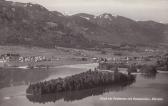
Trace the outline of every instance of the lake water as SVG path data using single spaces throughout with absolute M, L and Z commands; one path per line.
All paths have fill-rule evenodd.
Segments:
M 132 82 L 125 83 L 113 86 L 105 86 L 97 88 L 78 91 L 60 93 L 56 94 L 52 94 L 43 96 L 36 96 L 26 95 L 25 91 L 28 86 L 29 83 L 52 79 L 52 78 L 63 77 L 78 73 L 84 72 L 89 68 L 91 68 L 91 65 L 87 65 L 86 64 L 87 68 L 86 70 L 83 65 L 72 65 L 70 66 L 60 67 L 53 69 L 49 71 L 22 71 L 24 70 L 16 71 L 8 71 L 5 73 L 0 73 L 1 74 L 0 79 L 0 106 L 168 106 L 168 74 L 166 73 L 159 73 L 155 75 L 147 75 L 149 76 L 139 74 L 135 75 L 136 77 L 136 81 Z M 80 66 L 83 66 L 83 67 L 80 68 Z M 95 64 L 92 65 L 95 66 Z

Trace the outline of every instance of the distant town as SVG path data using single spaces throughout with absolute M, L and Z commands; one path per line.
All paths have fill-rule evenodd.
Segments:
M 10 53 L 0 54 L 0 67 L 9 68 L 13 67 L 14 68 L 48 68 L 56 66 L 56 63 L 53 63 L 57 61 L 57 62 L 65 60 L 65 61 L 69 60 L 70 61 L 74 61 L 88 63 L 99 63 L 99 68 L 102 69 L 108 69 L 108 71 L 111 67 L 116 66 L 120 68 L 127 68 L 130 66 L 135 65 L 133 66 L 152 65 L 156 65 L 159 61 L 164 60 L 165 60 L 168 58 L 168 54 L 165 53 L 167 52 L 162 52 L 162 54 L 161 55 L 161 51 L 152 49 L 144 49 L 144 51 L 140 51 L 146 55 L 140 55 L 134 56 L 128 55 L 130 56 L 126 56 L 119 54 L 122 52 L 114 52 L 113 55 L 106 57 L 106 52 L 109 53 L 106 51 L 102 52 L 101 50 L 100 53 L 103 56 L 92 56 L 85 53 L 79 50 L 74 52 L 73 55 L 75 56 L 66 58 L 62 57 L 52 56 L 39 55 L 33 56 L 35 55 L 27 56 L 29 55 L 23 56 L 18 53 Z

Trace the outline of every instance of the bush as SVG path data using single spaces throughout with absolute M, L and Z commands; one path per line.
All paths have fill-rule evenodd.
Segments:
M 143 73 L 157 73 L 156 67 L 151 65 L 145 65 L 141 67 L 140 72 Z

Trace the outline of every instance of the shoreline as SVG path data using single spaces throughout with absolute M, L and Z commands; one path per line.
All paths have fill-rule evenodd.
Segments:
M 70 68 L 85 69 L 93 69 L 97 67 L 98 65 L 98 63 L 81 63 L 83 64 L 79 63 L 81 64 L 74 64 L 66 65 L 62 65 L 51 67 L 49 67 L 49 69 L 64 68 Z M 29 66 L 21 66 L 17 67 L 8 67 L 4 69 L 25 69 L 23 70 L 31 69 L 27 67 Z M 126 73 L 127 73 L 126 69 L 128 68 L 119 68 L 119 72 Z M 168 71 L 165 71 L 157 70 L 158 73 L 163 73 L 167 74 L 168 72 Z M 32 69 L 47 69 L 45 68 L 41 68 L 35 67 Z M 136 73 L 131 73 L 134 74 L 140 74 L 142 73 L 134 72 Z M 0 67 L 0 68 L 4 68 L 5 67 Z M 103 70 L 106 71 L 110 71 L 108 70 Z

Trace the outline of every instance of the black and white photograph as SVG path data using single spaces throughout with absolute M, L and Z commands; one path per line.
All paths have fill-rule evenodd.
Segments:
M 0 0 L 0 106 L 168 106 L 168 0 Z

